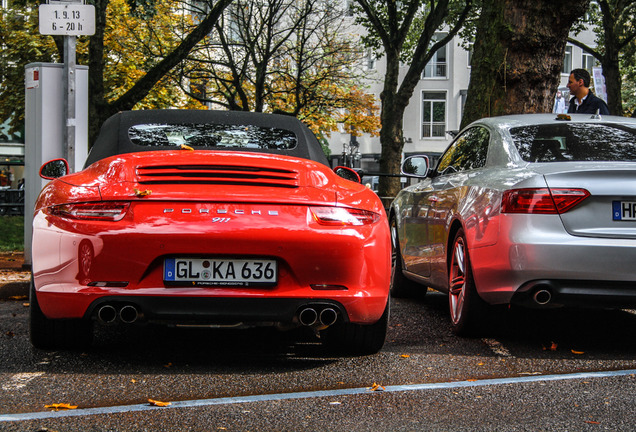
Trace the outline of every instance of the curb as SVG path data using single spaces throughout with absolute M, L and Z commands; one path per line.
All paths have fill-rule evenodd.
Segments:
M 29 296 L 29 282 L 23 282 L 9 282 L 4 284 L 0 284 L 0 300 L 14 300 L 10 297 L 19 296 Z

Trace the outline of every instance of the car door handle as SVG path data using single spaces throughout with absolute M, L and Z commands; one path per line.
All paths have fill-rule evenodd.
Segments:
M 432 195 L 433 196 L 429 196 L 427 199 L 432 202 L 438 202 L 439 200 L 440 199 L 436 196 Z

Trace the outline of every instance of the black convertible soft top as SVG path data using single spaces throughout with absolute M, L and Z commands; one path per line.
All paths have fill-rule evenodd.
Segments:
M 163 141 L 157 142 L 152 145 L 141 145 L 131 139 L 131 127 L 134 131 L 138 125 L 143 133 L 144 127 L 162 125 L 195 125 L 200 128 L 207 125 L 214 126 L 217 130 L 228 124 L 228 129 L 236 130 L 238 126 L 254 126 L 265 130 L 288 131 L 295 135 L 296 141 L 294 146 L 270 148 L 266 147 L 256 148 L 250 147 L 222 148 L 222 150 L 243 151 L 252 151 L 279 154 L 308 159 L 329 165 L 321 146 L 315 136 L 301 121 L 294 117 L 282 115 L 232 111 L 188 110 L 178 110 L 141 110 L 120 112 L 107 119 L 102 126 L 99 135 L 88 156 L 85 167 L 104 158 L 119 154 L 147 151 L 166 150 L 174 150 L 175 146 Z M 211 149 L 208 145 L 204 149 Z

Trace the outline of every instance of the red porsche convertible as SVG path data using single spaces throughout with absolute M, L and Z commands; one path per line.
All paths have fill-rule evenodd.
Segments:
M 325 343 L 343 351 L 360 354 L 377 352 L 383 345 L 388 324 L 391 247 L 388 222 L 381 202 L 374 192 L 355 181 L 356 173 L 343 168 L 331 169 L 318 141 L 308 128 L 295 118 L 268 114 L 183 110 L 122 111 L 105 122 L 82 171 L 70 175 L 65 160 L 53 160 L 42 167 L 41 176 L 52 180 L 41 192 L 34 209 L 30 328 L 32 345 L 42 348 L 81 346 L 91 343 L 94 323 L 152 323 L 189 326 L 232 327 L 274 326 L 283 329 L 311 326 Z

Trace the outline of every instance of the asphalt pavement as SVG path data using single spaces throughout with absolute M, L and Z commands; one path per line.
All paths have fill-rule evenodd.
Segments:
M 424 300 L 394 299 L 388 340 L 380 354 L 359 357 L 335 356 L 323 350 L 318 340 L 307 334 L 286 334 L 266 330 L 231 331 L 150 327 L 99 327 L 93 347 L 80 351 L 47 351 L 32 349 L 27 336 L 28 303 L 23 299 L 0 300 L 0 430 L 15 431 L 341 431 L 480 430 L 629 431 L 636 429 L 635 395 L 636 344 L 631 336 L 636 330 L 636 315 L 628 311 L 513 311 L 502 316 L 501 326 L 480 338 L 459 338 L 450 333 L 445 295 L 430 292 Z M 54 405 L 64 403 L 76 408 L 55 410 Z M 150 399 L 170 404 L 163 407 L 150 404 Z

